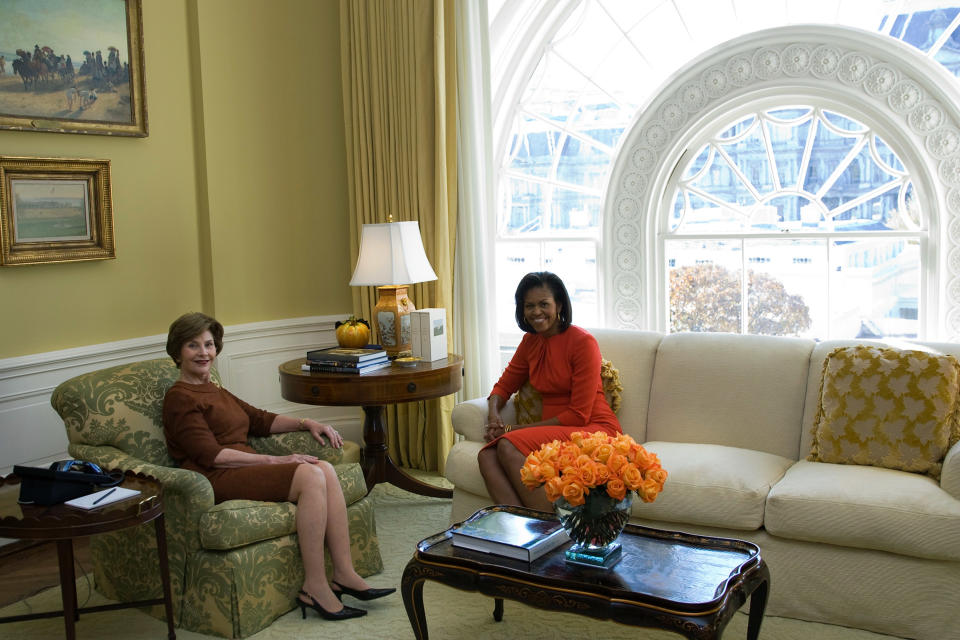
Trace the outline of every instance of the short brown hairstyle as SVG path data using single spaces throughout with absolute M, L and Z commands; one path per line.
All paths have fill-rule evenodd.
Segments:
M 215 318 L 199 312 L 191 312 L 183 315 L 176 319 L 169 327 L 166 350 L 178 368 L 181 366 L 180 357 L 183 345 L 191 339 L 209 330 L 213 337 L 217 355 L 222 351 L 224 328 Z

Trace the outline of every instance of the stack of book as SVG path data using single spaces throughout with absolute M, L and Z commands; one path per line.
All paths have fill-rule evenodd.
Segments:
M 451 541 L 454 546 L 482 552 L 500 555 L 528 562 L 532 562 L 548 552 L 568 541 L 569 537 L 558 521 L 532 518 L 504 511 L 488 511 L 475 519 L 472 518 L 451 531 Z
M 303 371 L 352 374 L 357 375 L 371 372 L 391 366 L 386 351 L 377 346 L 372 348 L 357 348 L 333 347 L 309 351 L 302 367 Z

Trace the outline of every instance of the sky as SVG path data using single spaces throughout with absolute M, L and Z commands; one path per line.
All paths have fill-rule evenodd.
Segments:
M 126 36 L 126 3 L 122 0 L 3 0 L 0 4 L 0 51 L 11 53 L 20 48 L 33 51 L 34 45 L 49 46 L 58 54 L 70 54 L 75 63 L 83 62 L 82 52 L 101 50 L 103 59 L 107 59 L 107 47 L 112 45 L 120 50 L 121 63 L 128 62 Z

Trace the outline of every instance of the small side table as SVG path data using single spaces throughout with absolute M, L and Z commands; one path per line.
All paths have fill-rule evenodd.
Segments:
M 447 498 L 452 497 L 452 491 L 421 482 L 402 471 L 389 457 L 383 415 L 384 405 L 443 397 L 461 389 L 463 373 L 463 356 L 450 353 L 447 358 L 429 362 L 421 362 L 411 367 L 395 365 L 363 375 L 302 371 L 301 366 L 307 361 L 302 358 L 286 362 L 279 367 L 281 394 L 284 399 L 298 403 L 332 406 L 362 406 L 365 416 L 363 430 L 364 448 L 362 461 L 368 492 L 379 482 L 389 482 L 403 489 L 423 495 Z
M 75 623 L 79 618 L 79 614 L 158 604 L 165 606 L 169 640 L 175 639 L 171 590 L 160 483 L 150 476 L 126 472 L 121 487 L 139 490 L 141 495 L 87 511 L 62 504 L 47 506 L 18 504 L 21 479 L 14 474 L 0 479 L 0 536 L 17 539 L 57 540 L 63 610 L 13 616 L 0 619 L 0 623 L 52 617 L 64 615 L 67 640 L 75 640 Z M 163 598 L 81 608 L 77 608 L 76 579 L 74 568 L 73 539 L 134 526 L 154 521 L 163 590 Z

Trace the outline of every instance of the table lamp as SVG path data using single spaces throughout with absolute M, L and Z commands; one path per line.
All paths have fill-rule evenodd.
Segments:
M 425 254 L 418 223 L 414 221 L 363 224 L 358 258 L 354 273 L 349 284 L 353 286 L 376 286 L 379 298 L 373 312 L 374 327 L 381 345 L 391 358 L 411 349 L 410 312 L 416 309 L 407 294 L 407 286 L 414 283 L 436 280 L 436 275 Z

